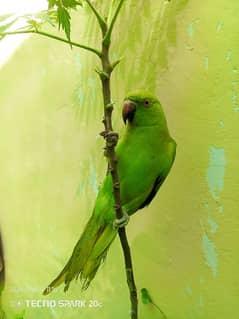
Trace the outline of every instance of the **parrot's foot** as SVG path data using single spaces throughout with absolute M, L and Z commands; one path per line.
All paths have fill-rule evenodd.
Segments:
M 105 138 L 106 138 L 107 143 L 107 147 L 110 147 L 111 148 L 116 146 L 118 142 L 119 136 L 120 135 L 116 132 L 111 131 L 109 132 L 108 132 Z
M 119 137 L 119 134 L 117 132 L 111 131 L 104 131 L 100 133 L 101 137 L 102 135 L 104 139 L 106 139 L 107 144 L 106 146 L 106 150 L 107 148 L 108 147 L 115 147 L 117 145 Z
M 117 230 L 120 228 L 121 228 L 125 227 L 128 223 L 130 218 L 128 214 L 125 212 L 123 212 L 123 216 L 119 219 L 118 218 L 114 220 L 113 225 L 114 229 Z

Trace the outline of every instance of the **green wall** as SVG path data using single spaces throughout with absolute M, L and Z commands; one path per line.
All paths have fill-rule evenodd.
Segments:
M 147 287 L 154 300 L 163 310 L 169 319 L 215 319 L 236 318 L 239 292 L 238 263 L 238 191 L 239 179 L 238 170 L 239 71 L 238 66 L 239 36 L 237 32 L 239 1 L 208 1 L 185 0 L 157 1 L 127 0 L 124 6 L 114 34 L 111 53 L 114 58 L 124 56 L 112 79 L 112 90 L 116 108 L 114 115 L 114 124 L 118 131 L 122 129 L 121 112 L 122 100 L 128 91 L 140 87 L 147 88 L 156 93 L 163 105 L 168 119 L 170 130 L 178 145 L 176 162 L 159 195 L 149 207 L 132 218 L 127 229 L 132 249 L 138 288 Z M 90 288 L 82 294 L 77 283 L 73 283 L 66 295 L 61 288 L 46 298 L 40 293 L 65 264 L 91 212 L 99 183 L 105 174 L 105 163 L 102 153 L 103 142 L 97 133 L 101 131 L 102 104 L 99 81 L 94 70 L 99 63 L 96 57 L 76 49 L 72 50 L 66 45 L 33 36 L 17 51 L 13 57 L 0 71 L 0 125 L 1 129 L 0 158 L 0 221 L 5 249 L 6 269 L 6 285 L 1 299 L 7 316 L 11 319 L 25 308 L 25 318 L 116 319 L 129 318 L 129 304 L 121 251 L 118 239 L 113 243 L 107 259 Z M 94 309 L 86 307 L 81 309 L 23 307 L 26 299 L 58 300 L 63 299 L 97 300 L 103 303 L 102 307 Z M 98 43 L 99 33 L 92 16 L 88 13 L 74 17 L 75 22 L 81 21 L 79 27 L 74 30 L 74 38 L 93 45 Z M 140 303 L 140 319 L 158 319 L 162 317 L 155 307 Z

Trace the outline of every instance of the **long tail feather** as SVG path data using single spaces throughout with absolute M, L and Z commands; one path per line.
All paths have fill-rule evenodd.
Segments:
M 65 282 L 64 292 L 68 289 L 71 282 L 74 278 L 80 277 L 81 282 L 83 290 L 87 289 L 94 277 L 100 265 L 104 260 L 107 254 L 109 248 L 117 233 L 112 224 L 94 215 L 93 215 L 86 226 L 84 231 L 81 237 L 77 243 L 69 260 L 66 265 L 61 272 L 50 284 L 44 291 L 43 294 L 46 295 L 61 284 Z

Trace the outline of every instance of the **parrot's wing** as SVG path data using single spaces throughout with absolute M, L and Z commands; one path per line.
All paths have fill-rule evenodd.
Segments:
M 166 177 L 166 176 L 161 175 L 157 177 L 154 184 L 152 189 L 150 193 L 143 203 L 142 203 L 138 209 L 141 209 L 150 204 L 153 199 L 157 193 L 159 189 Z
M 169 149 L 168 147 L 169 155 L 169 161 L 167 161 L 167 165 L 161 170 L 154 183 L 151 191 L 147 197 L 138 209 L 141 209 L 150 204 L 153 199 L 157 193 L 160 187 L 166 178 L 173 164 L 175 158 L 176 152 L 176 144 L 174 140 L 171 140 L 170 144 L 169 142 Z

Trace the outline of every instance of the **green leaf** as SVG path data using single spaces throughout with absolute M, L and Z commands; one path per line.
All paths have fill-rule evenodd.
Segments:
M 141 297 L 142 303 L 147 304 L 153 303 L 151 296 L 149 294 L 148 290 L 146 288 L 142 288 L 141 291 Z
M 55 26 L 58 19 L 57 11 L 54 9 L 50 9 L 52 10 L 45 10 L 40 12 L 36 15 L 36 19 L 37 18 L 41 20 L 41 25 L 45 23 L 49 23 L 51 26 Z
M 42 18 L 43 22 L 47 22 L 48 23 L 52 26 L 54 27 L 57 21 L 57 11 L 55 10 L 47 10 L 49 11 L 45 11 L 45 12 L 42 16 Z
M 161 314 L 164 319 L 168 319 L 167 318 L 165 314 L 160 307 L 156 304 L 154 302 L 147 289 L 146 288 L 142 288 L 141 291 L 141 300 L 143 304 L 152 304 Z
M 48 0 L 48 8 L 50 9 L 54 7 L 56 4 L 57 6 L 57 0 Z
M 24 319 L 25 313 L 25 309 L 23 310 L 19 313 L 14 316 L 14 319 Z
M 34 28 L 35 30 L 39 29 L 39 28 L 41 25 L 41 21 L 37 21 L 37 20 L 33 18 L 31 19 L 30 19 L 26 21 L 29 25 L 30 26 Z
M 28 26 L 30 26 L 34 29 L 36 30 L 40 28 L 43 25 L 47 23 L 48 23 L 52 26 L 55 27 L 56 23 L 58 19 L 57 15 L 57 11 L 53 9 L 48 9 L 50 10 L 44 10 L 37 13 L 33 15 L 25 15 L 20 17 L 23 18 L 24 18 L 28 24 Z
M 27 14 L 14 18 L 14 16 L 12 15 L 8 15 L 0 16 L 0 40 L 4 38 L 5 37 L 5 33 L 14 23 L 20 19 L 25 21 L 26 25 L 22 26 L 23 27 L 18 27 L 14 30 L 10 30 L 14 32 L 19 30 L 20 31 L 39 30 L 42 25 L 47 24 L 49 24 L 54 27 L 56 26 L 58 19 L 58 15 L 57 10 L 53 9 L 48 9 L 50 10 L 44 10 L 39 12 L 35 14 Z
M 67 8 L 71 8 L 75 9 L 77 5 L 82 5 L 82 2 L 81 1 L 71 0 L 62 0 L 63 6 Z
M 70 23 L 71 18 L 69 13 L 67 9 L 61 6 L 59 6 L 57 10 L 58 19 L 59 29 L 61 29 L 66 32 L 65 33 L 68 40 L 70 41 L 71 25 L 71 21 Z
M 54 6 L 60 7 L 62 6 L 66 8 L 71 8 L 75 9 L 78 5 L 82 6 L 82 0 L 60 0 L 62 1 L 54 0 L 48 0 L 48 8 L 50 9 L 56 7 Z

